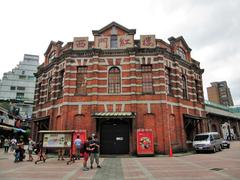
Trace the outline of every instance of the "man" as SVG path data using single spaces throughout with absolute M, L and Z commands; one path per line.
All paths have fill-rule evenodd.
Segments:
M 33 159 L 32 154 L 35 143 L 30 136 L 28 139 L 29 140 L 28 145 L 29 158 L 28 161 L 33 161 Z
M 83 154 L 84 158 L 83 165 L 83 171 L 88 171 L 89 169 L 87 166 L 87 160 L 88 162 L 89 155 L 93 149 L 91 148 L 90 147 L 89 143 L 92 139 L 92 137 L 88 137 L 86 141 L 84 142 L 83 147 Z
M 94 140 L 90 141 L 90 148 L 91 148 L 93 149 L 90 155 L 90 164 L 91 164 L 90 168 L 93 169 L 93 166 L 94 158 L 97 165 L 97 168 L 101 168 L 101 166 L 99 164 L 99 154 L 100 144 L 97 138 L 97 135 L 95 135 L 94 134 L 93 139 Z
M 80 151 L 82 142 L 80 138 L 79 137 L 78 135 L 74 142 L 76 149 L 76 157 L 79 161 L 80 159 Z

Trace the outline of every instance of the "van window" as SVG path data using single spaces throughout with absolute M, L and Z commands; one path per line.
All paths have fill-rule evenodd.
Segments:
M 214 139 L 220 139 L 220 136 L 217 134 L 215 134 L 213 135 Z
M 196 141 L 200 141 L 207 140 L 209 136 L 207 135 L 197 135 L 194 140 Z

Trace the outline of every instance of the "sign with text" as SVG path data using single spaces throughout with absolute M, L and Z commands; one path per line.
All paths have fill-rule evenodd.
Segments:
M 134 45 L 133 41 L 134 43 L 133 36 L 131 35 L 125 35 L 123 36 L 118 36 L 118 48 L 122 49 L 127 48 L 132 48 Z
M 140 47 L 143 48 L 155 48 L 156 46 L 156 44 L 155 35 L 141 35 L 140 38 Z
M 95 37 L 96 39 L 95 40 L 95 44 L 96 48 L 105 49 L 109 49 L 110 47 L 110 37 L 102 36 L 100 37 Z
M 83 50 L 88 49 L 88 37 L 74 37 L 73 46 L 73 50 Z
M 69 147 L 70 149 L 72 142 L 72 134 L 68 133 L 69 134 L 61 133 L 52 133 L 50 134 L 46 133 L 45 135 L 44 133 L 43 140 L 43 147 L 61 148 L 64 148 Z

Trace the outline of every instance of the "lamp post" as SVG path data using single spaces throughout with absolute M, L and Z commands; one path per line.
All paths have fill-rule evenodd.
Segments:
M 170 123 L 170 117 L 168 117 L 168 131 L 169 145 L 169 157 L 173 157 L 172 147 L 171 140 L 171 136 Z

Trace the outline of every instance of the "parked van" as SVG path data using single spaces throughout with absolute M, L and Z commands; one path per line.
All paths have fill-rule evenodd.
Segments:
M 214 153 L 218 150 L 219 151 L 223 150 L 222 149 L 222 140 L 218 132 L 207 132 L 209 133 L 204 133 L 198 134 L 196 135 L 193 141 L 193 146 L 197 153 L 201 151 L 210 151 Z

